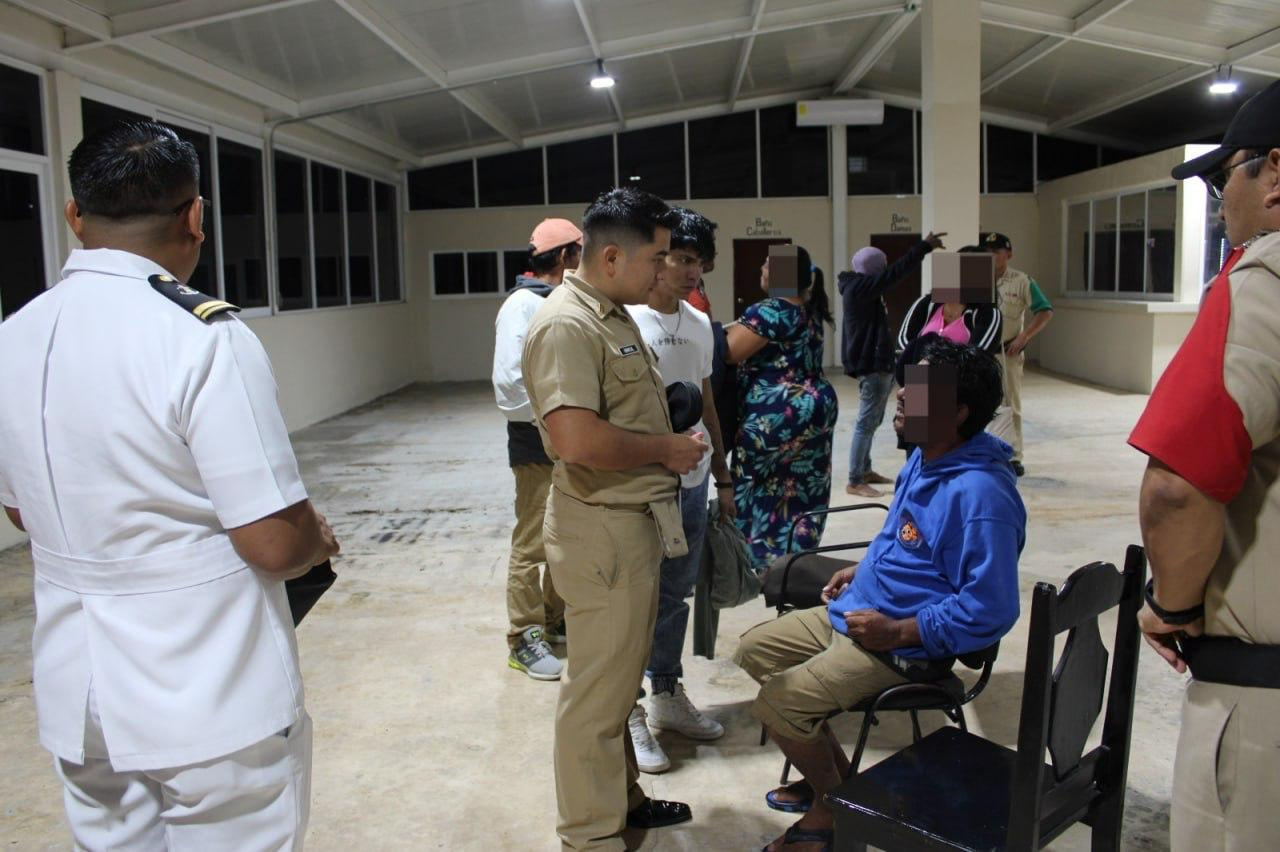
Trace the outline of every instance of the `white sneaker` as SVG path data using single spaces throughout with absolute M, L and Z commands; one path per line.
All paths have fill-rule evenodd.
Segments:
M 628 722 L 629 732 L 636 756 L 638 768 L 641 772 L 652 774 L 664 772 L 670 768 L 670 760 L 650 731 L 646 719 L 646 711 L 638 702 L 629 715 Z
M 724 735 L 724 729 L 721 724 L 703 714 L 691 702 L 685 692 L 682 684 L 677 684 L 673 693 L 660 692 L 654 694 L 649 698 L 652 725 L 655 729 L 675 731 L 695 740 L 715 740 Z

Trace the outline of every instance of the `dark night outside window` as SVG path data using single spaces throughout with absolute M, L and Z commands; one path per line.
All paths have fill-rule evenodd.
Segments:
M 507 250 L 503 252 L 503 260 L 504 290 L 510 290 L 515 287 L 517 278 L 523 273 L 529 271 L 529 253 L 527 249 L 520 250 Z
M 619 185 L 624 186 L 637 186 L 667 200 L 686 198 L 685 169 L 684 124 L 677 123 L 656 127 L 624 132 L 617 135 Z
M 378 297 L 380 301 L 396 301 L 400 299 L 400 280 L 398 207 L 396 203 L 396 190 L 394 186 L 381 182 L 375 182 L 376 244 L 378 263 Z
M 546 150 L 550 203 L 587 203 L 614 186 L 613 136 L 603 136 L 583 140 L 548 146 Z
M 499 293 L 498 268 L 498 256 L 496 252 L 475 252 L 467 254 L 467 292 L 472 294 L 483 293 Z
M 373 218 L 370 179 L 348 172 L 345 173 L 348 249 L 348 268 L 351 303 L 375 302 Z
M 479 203 L 480 207 L 535 205 L 545 204 L 543 179 L 542 152 L 540 147 L 482 158 L 477 161 L 479 187 Z
M 4 317 L 10 316 L 44 291 L 46 284 L 45 258 L 40 213 L 41 209 L 37 178 L 35 174 L 0 169 L 0 251 L 5 259 L 4 275 L 0 275 L 0 307 Z
M 1037 135 L 1037 148 L 1038 180 L 1042 182 L 1090 170 L 1098 167 L 1098 145 L 1042 135 Z
M 45 154 L 39 76 L 0 63 L 0 147 L 41 155 Z
M 436 295 L 460 295 L 466 293 L 465 272 L 465 254 L 461 252 L 448 252 L 446 253 L 436 253 L 433 258 L 433 273 L 434 291 Z
M 690 121 L 688 125 L 690 168 L 690 193 L 692 198 L 752 198 L 757 196 L 756 117 L 754 111 Z
M 827 136 L 827 127 L 797 127 L 795 119 L 796 108 L 793 104 L 760 110 L 761 181 L 763 197 L 826 196 L 829 194 L 829 162 Z
M 312 308 L 311 266 L 309 226 L 307 199 L 307 165 L 304 159 L 277 151 L 275 155 L 275 191 L 279 302 L 280 311 Z
M 216 255 L 216 237 L 218 210 L 207 210 L 204 219 L 204 230 L 205 238 L 201 251 L 199 262 L 188 283 L 192 287 L 208 295 L 217 296 Z M 196 149 L 200 167 L 200 179 L 199 194 L 208 200 L 213 198 L 210 136 L 178 126 L 165 124 L 181 138 L 191 143 Z
M 152 120 L 149 116 L 86 98 L 81 98 L 81 107 L 83 137 L 88 137 L 112 124 L 122 121 L 147 121 Z
M 474 208 L 475 204 L 474 171 L 472 159 L 460 162 L 408 171 L 409 206 L 411 210 Z
M 227 301 L 244 308 L 268 306 L 266 243 L 262 170 L 262 154 L 259 150 L 220 138 L 218 145 L 219 177 L 219 202 L 217 211 L 222 229 L 223 275 Z
M 344 277 L 345 256 L 343 228 L 342 173 L 339 169 L 311 162 L 311 204 L 314 226 L 315 271 L 317 307 L 327 307 L 346 304 Z
M 1033 192 L 1034 186 L 1033 135 L 1029 132 L 992 125 L 986 125 L 986 147 L 987 193 Z
M 884 120 L 881 125 L 847 126 L 848 190 L 850 195 L 913 194 L 915 190 L 913 178 L 913 111 L 888 105 L 884 109 Z

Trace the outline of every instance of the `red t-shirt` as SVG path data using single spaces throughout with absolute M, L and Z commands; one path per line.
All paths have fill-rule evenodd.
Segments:
M 1227 390 L 1224 379 L 1225 350 L 1231 317 L 1231 290 L 1228 275 L 1245 251 L 1238 247 L 1231 252 L 1204 299 L 1193 327 L 1159 380 L 1140 419 L 1128 439 L 1128 444 L 1157 460 L 1215 500 L 1226 504 L 1236 497 L 1245 483 L 1253 447 L 1240 406 Z
M 704 286 L 700 281 L 698 285 L 685 300 L 691 305 L 704 313 L 710 318 L 711 316 L 711 309 L 709 300 L 706 295 Z

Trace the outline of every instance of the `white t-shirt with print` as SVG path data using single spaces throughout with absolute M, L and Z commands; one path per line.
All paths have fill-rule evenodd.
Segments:
M 680 380 L 692 382 L 701 390 L 705 379 L 711 376 L 714 346 L 714 341 L 710 321 L 706 314 L 681 301 L 677 313 L 665 314 L 644 305 L 626 305 L 628 310 L 639 328 L 643 339 L 657 357 L 659 370 L 666 385 Z M 700 485 L 708 476 L 711 457 L 709 450 L 696 467 L 688 473 L 681 476 L 681 488 L 691 488 Z M 710 445 L 705 424 L 700 419 L 694 430 L 702 432 Z

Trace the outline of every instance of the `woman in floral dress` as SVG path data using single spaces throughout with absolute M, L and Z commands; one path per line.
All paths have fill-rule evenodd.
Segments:
M 775 295 L 747 308 L 738 322 L 727 327 L 729 362 L 737 365 L 741 419 L 734 446 L 733 470 L 737 525 L 747 539 L 757 564 L 764 567 L 787 551 L 788 538 L 796 524 L 791 550 L 798 550 L 819 545 L 826 516 L 795 521 L 802 513 L 827 507 L 830 500 L 833 434 L 837 418 L 837 398 L 822 369 L 824 322 L 833 323 L 820 270 L 813 266 L 808 251 L 797 247 L 797 288 L 789 293 Z M 789 257 L 774 256 L 762 269 L 761 287 L 769 294 L 770 264 L 795 262 Z

